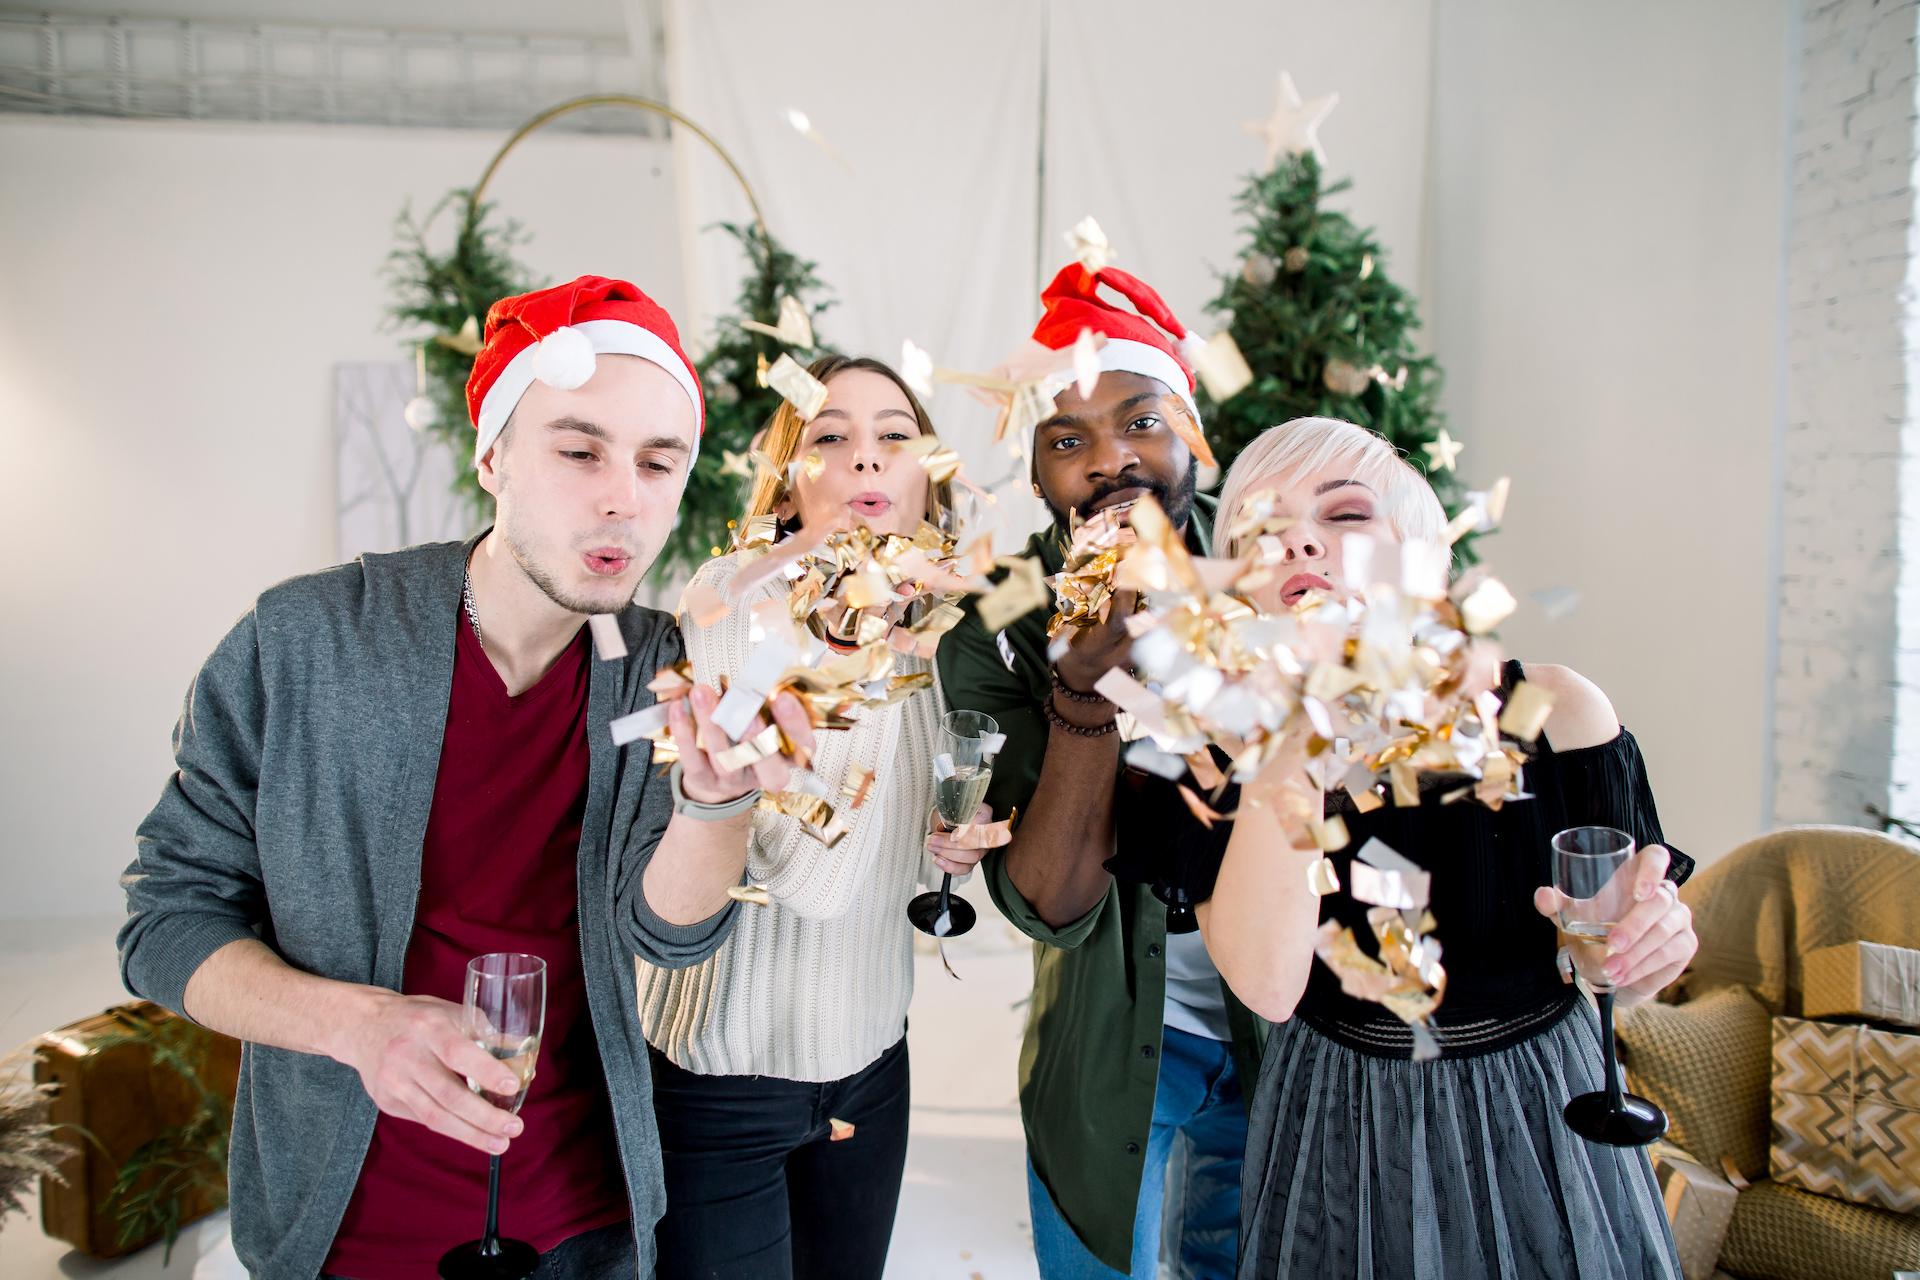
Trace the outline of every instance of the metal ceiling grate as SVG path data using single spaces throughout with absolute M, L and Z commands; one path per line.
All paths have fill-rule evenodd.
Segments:
M 535 112 L 566 98 L 594 92 L 636 92 L 656 97 L 663 80 L 658 30 L 641 58 L 620 38 L 361 29 L 0 13 L 0 111 L 66 115 L 495 129 L 514 127 Z M 556 127 L 598 132 L 650 134 L 657 125 L 644 113 L 590 111 L 570 117 Z

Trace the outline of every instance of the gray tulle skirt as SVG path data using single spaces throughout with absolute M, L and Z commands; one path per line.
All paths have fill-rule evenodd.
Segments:
M 1425 1280 L 1500 1277 L 1521 1279 L 1680 1278 L 1655 1174 L 1644 1151 L 1592 1145 L 1566 1128 L 1559 1113 L 1567 1098 L 1602 1087 L 1597 1015 L 1581 1000 L 1568 1015 L 1528 1041 L 1484 1055 L 1415 1062 L 1360 1054 L 1296 1019 L 1272 1028 L 1255 1097 L 1244 1176 L 1240 1280 L 1335 1277 Z

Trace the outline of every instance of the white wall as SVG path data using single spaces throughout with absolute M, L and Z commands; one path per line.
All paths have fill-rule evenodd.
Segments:
M 1607 4 L 1454 0 L 1436 8 L 1427 309 L 1449 386 L 1446 399 L 1471 477 L 1513 476 L 1506 535 L 1483 548 L 1515 591 L 1567 586 L 1582 593 L 1578 610 L 1558 623 L 1528 609 L 1507 630 L 1516 656 L 1571 664 L 1604 686 L 1645 748 L 1669 837 L 1697 857 L 1712 858 L 1763 827 L 1772 596 L 1769 549 L 1780 375 L 1789 5 L 1785 0 L 1638 0 Z
M 1782 498 L 1779 657 L 1775 674 L 1774 811 L 1778 821 L 1871 823 L 1869 809 L 1920 820 L 1920 477 L 1920 422 L 1913 373 L 1920 346 L 1920 261 L 1915 254 L 1916 66 L 1914 44 L 1920 9 L 1848 0 L 1819 7 L 1802 22 L 1793 151 L 1794 207 L 1788 261 L 1787 421 L 1782 443 L 1787 482 Z
M 499 139 L 489 134 L 160 123 L 46 121 L 0 118 L 0 545 L 8 549 L 0 640 L 0 917 L 109 913 L 123 909 L 115 878 L 132 855 L 132 830 L 157 796 L 170 764 L 169 735 L 191 676 L 221 634 L 267 584 L 335 560 L 330 368 L 338 361 L 402 358 L 408 349 L 382 326 L 389 293 L 379 274 L 403 202 L 419 207 L 475 179 Z M 672 310 L 682 299 L 671 171 L 664 146 L 639 139 L 556 135 L 533 138 L 509 159 L 490 194 L 538 233 L 523 258 L 549 279 L 590 270 L 634 278 Z

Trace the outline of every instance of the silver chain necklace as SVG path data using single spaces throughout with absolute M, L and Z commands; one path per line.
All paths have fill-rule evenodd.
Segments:
M 463 582 L 462 599 L 464 610 L 476 640 L 484 649 L 484 640 L 475 607 L 470 569 L 463 570 Z

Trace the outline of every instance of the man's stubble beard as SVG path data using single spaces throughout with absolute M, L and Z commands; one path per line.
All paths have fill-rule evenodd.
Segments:
M 1075 512 L 1081 522 L 1091 518 L 1093 505 L 1109 494 L 1120 489 L 1139 487 L 1147 489 L 1166 511 L 1170 523 L 1177 529 L 1184 529 L 1192 512 L 1197 485 L 1198 460 L 1191 457 L 1184 476 L 1170 489 L 1162 486 L 1158 480 L 1150 479 L 1143 483 L 1117 483 L 1104 486 L 1093 494 Z M 1055 505 L 1042 488 L 1042 500 L 1058 527 L 1063 531 L 1069 529 L 1073 523 L 1066 510 Z
M 511 485 L 506 468 L 500 468 L 501 489 L 497 528 L 516 564 L 529 581 L 559 607 L 571 613 L 585 615 L 616 612 L 631 604 L 640 582 L 651 568 L 652 556 L 647 561 L 624 594 L 613 604 L 573 594 L 541 561 L 533 547 L 518 533 L 509 514 L 514 507 L 510 497 Z M 636 554 L 634 563 L 639 565 L 641 557 Z M 630 540 L 621 538 L 623 544 Z

